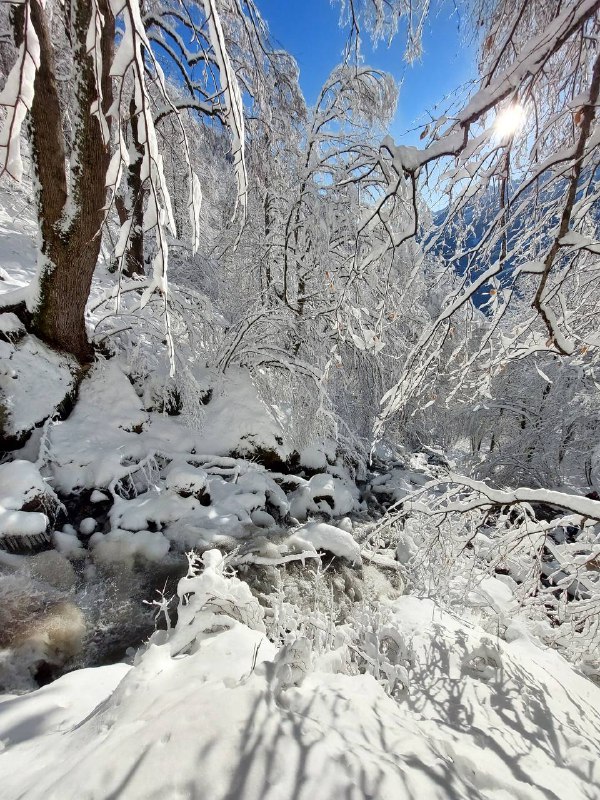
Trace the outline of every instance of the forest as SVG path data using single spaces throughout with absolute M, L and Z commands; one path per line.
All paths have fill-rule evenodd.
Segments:
M 600 800 L 600 0 L 270 0 L 0 0 L 0 797 L 4 800 L 502 800 Z M 466 83 L 440 43 L 453 35 L 472 74 Z M 409 108 L 411 75 L 420 75 L 423 109 Z M 324 63 L 335 64 L 314 95 L 306 88 Z M 427 72 L 433 60 L 453 87 L 446 93 Z M 297 13 L 309 21 L 315 42 L 299 40 Z

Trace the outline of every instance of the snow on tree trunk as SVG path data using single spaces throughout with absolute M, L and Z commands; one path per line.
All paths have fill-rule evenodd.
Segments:
M 40 43 L 40 67 L 36 75 L 29 127 L 36 181 L 41 237 L 38 295 L 34 302 L 34 330 L 49 344 L 73 354 L 82 362 L 89 361 L 93 353 L 85 328 L 85 308 L 100 249 L 106 192 L 105 177 L 109 162 L 108 144 L 104 140 L 99 119 L 88 112 L 97 97 L 94 63 L 87 51 L 87 35 L 93 7 L 85 0 L 75 3 L 73 20 L 75 97 L 80 112 L 76 118 L 71 159 L 71 194 L 68 198 L 65 164 L 65 148 L 48 19 L 42 7 L 36 2 L 31 3 L 32 22 Z M 107 0 L 98 0 L 98 7 L 104 17 L 101 36 L 102 62 L 105 66 L 102 76 L 102 106 L 109 107 L 112 95 L 108 74 L 114 39 L 114 22 Z

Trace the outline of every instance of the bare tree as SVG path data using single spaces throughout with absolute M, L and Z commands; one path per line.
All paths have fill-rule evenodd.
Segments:
M 191 84 L 193 102 L 206 114 L 218 104 L 220 116 L 231 132 L 233 158 L 238 190 L 238 203 L 244 217 L 247 194 L 244 124 L 241 91 L 229 58 L 219 12 L 213 0 L 165 3 L 144 18 L 139 0 L 74 0 L 65 8 L 38 0 L 24 0 L 16 5 L 14 17 L 17 58 L 0 98 L 5 117 L 0 138 L 0 172 L 17 179 L 21 178 L 20 133 L 25 114 L 29 114 L 29 135 L 37 196 L 41 247 L 37 284 L 24 296 L 5 297 L 5 305 L 25 299 L 32 314 L 32 328 L 49 344 L 72 353 L 84 363 L 92 356 L 83 316 L 98 258 L 103 225 L 127 171 L 130 185 L 126 202 L 120 202 L 120 231 L 115 251 L 117 262 L 122 268 L 133 243 L 139 261 L 142 235 L 153 237 L 152 267 L 141 301 L 143 305 L 155 291 L 163 298 L 165 329 L 172 357 L 173 347 L 169 327 L 167 282 L 169 238 L 177 235 L 155 121 L 168 113 L 176 118 L 185 166 L 193 246 L 197 248 L 200 183 L 191 166 L 185 128 L 180 119 L 181 107 L 172 102 L 164 72 L 155 50 L 160 38 L 151 33 L 158 26 L 167 41 L 181 37 L 177 25 L 189 24 L 194 35 L 190 47 L 172 54 Z M 74 90 L 68 117 L 75 120 L 68 148 L 66 143 L 67 113 L 56 86 L 57 46 L 68 47 Z M 196 85 L 189 78 L 197 62 L 209 65 L 214 103 L 201 106 Z M 132 160 L 125 137 L 127 129 L 133 132 L 135 156 Z M 59 21 L 63 36 L 58 44 L 53 37 L 51 27 Z
M 385 395 L 380 426 L 432 383 L 442 347 L 450 335 L 458 316 L 486 291 L 489 300 L 485 309 L 489 324 L 475 352 L 456 354 L 453 367 L 459 386 L 486 373 L 490 378 L 511 357 L 522 358 L 545 350 L 584 362 L 597 350 L 598 339 L 593 319 L 596 300 L 590 290 L 597 246 L 597 220 L 591 212 L 599 192 L 596 170 L 599 150 L 596 111 L 600 89 L 600 58 L 597 48 L 600 4 L 595 0 L 580 2 L 480 3 L 477 7 L 488 26 L 482 44 L 482 76 L 480 87 L 457 114 L 436 120 L 428 126 L 429 142 L 423 149 L 395 144 L 388 136 L 382 144 L 381 158 L 389 177 L 387 191 L 371 211 L 375 219 L 404 192 L 416 200 L 418 190 L 435 186 L 435 193 L 447 192 L 448 206 L 437 230 L 428 235 L 424 254 L 434 254 L 448 231 L 464 231 L 446 265 L 463 277 L 432 325 L 426 328 L 405 364 L 401 380 Z M 389 236 L 388 245 L 392 249 L 423 231 L 416 201 L 410 224 L 398 234 Z M 531 309 L 511 319 L 509 311 L 524 295 Z M 474 219 L 484 223 L 474 242 L 468 243 L 468 230 Z M 462 315 L 466 323 L 479 315 Z

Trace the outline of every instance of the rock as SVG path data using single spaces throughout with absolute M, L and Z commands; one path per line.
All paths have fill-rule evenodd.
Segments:
M 50 540 L 50 527 L 56 520 L 60 513 L 62 506 L 52 489 L 47 485 L 34 464 L 23 460 L 17 460 L 0 465 L 0 548 L 19 551 L 47 545 Z
M 14 313 L 10 312 L 0 313 L 0 339 L 7 342 L 12 343 L 16 342 L 24 336 L 26 332 L 24 324 L 21 321 Z
M 83 535 L 88 536 L 92 534 L 95 530 L 97 525 L 96 520 L 92 517 L 86 517 L 80 522 L 79 529 Z
M 64 416 L 70 409 L 74 401 L 80 369 L 75 359 L 55 352 L 33 336 L 27 335 L 16 341 L 0 336 L 0 451 L 12 451 L 24 445 L 33 430 L 54 414 Z
M 258 527 L 269 528 L 275 526 L 276 522 L 272 515 L 265 511 L 261 509 L 257 509 L 251 512 L 251 517 L 253 524 Z

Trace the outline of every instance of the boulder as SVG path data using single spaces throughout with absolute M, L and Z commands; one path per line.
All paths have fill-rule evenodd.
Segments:
M 30 462 L 22 460 L 17 460 L 0 465 L 0 548 L 23 552 L 50 544 L 50 528 L 60 513 L 62 506 L 54 491 L 47 485 L 36 466 Z

